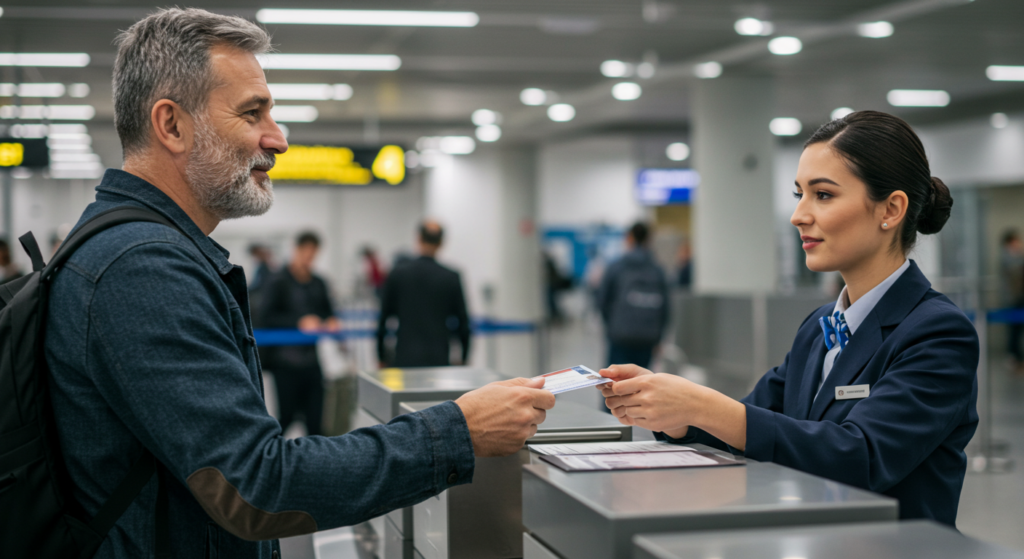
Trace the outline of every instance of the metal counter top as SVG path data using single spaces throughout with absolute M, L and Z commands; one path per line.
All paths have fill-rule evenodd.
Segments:
M 566 472 L 547 464 L 532 464 L 524 467 L 523 486 L 523 523 L 532 534 L 566 558 L 608 559 L 629 556 L 632 536 L 639 533 L 859 522 L 897 520 L 898 501 L 774 464 L 749 461 L 745 466 L 597 472 Z
M 401 402 L 433 401 L 437 402 L 455 399 L 470 391 L 495 381 L 506 380 L 510 378 L 488 369 L 465 367 L 432 367 L 428 368 L 394 368 L 359 373 L 359 406 L 384 424 L 400 414 L 399 406 Z
M 638 536 L 634 538 L 633 559 L 678 559 L 715 557 L 721 559 L 781 559 L 789 557 L 800 557 L 804 559 L 902 559 L 912 557 L 926 557 L 930 559 L 1024 559 L 1024 554 L 989 544 L 967 537 L 948 527 L 929 521 L 911 521 L 895 523 L 868 523 L 826 526 L 766 529 L 720 532 L 676 533 Z

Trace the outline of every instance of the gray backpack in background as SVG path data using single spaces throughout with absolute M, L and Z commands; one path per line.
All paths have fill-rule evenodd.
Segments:
M 607 333 L 610 340 L 618 344 L 652 346 L 659 343 L 665 326 L 666 306 L 670 303 L 666 299 L 667 286 L 663 271 L 653 262 L 648 261 L 624 267 L 615 279 L 613 300 L 607 322 Z

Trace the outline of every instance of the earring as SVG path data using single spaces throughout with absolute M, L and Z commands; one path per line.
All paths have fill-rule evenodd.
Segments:
M 887 228 L 888 226 L 888 224 L 887 223 L 883 223 L 882 226 L 883 228 Z

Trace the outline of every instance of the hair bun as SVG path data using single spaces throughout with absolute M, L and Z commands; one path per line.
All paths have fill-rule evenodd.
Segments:
M 948 188 L 938 177 L 931 177 L 931 191 L 928 201 L 923 207 L 917 223 L 917 231 L 926 235 L 938 233 L 950 217 L 953 200 Z

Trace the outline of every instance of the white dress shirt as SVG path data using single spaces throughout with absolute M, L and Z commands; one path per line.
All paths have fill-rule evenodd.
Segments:
M 909 267 L 910 261 L 906 260 L 897 270 L 850 306 L 849 301 L 847 287 L 843 287 L 835 306 L 833 312 L 838 311 L 843 313 L 849 329 L 849 337 L 852 338 L 858 328 L 889 289 Z M 826 353 L 823 365 L 821 379 L 818 391 L 833 368 L 834 363 L 840 352 L 840 346 L 837 342 L 834 347 Z

